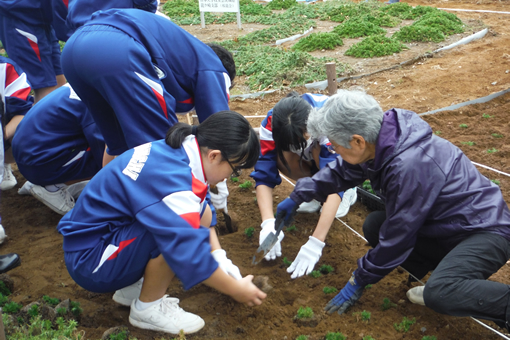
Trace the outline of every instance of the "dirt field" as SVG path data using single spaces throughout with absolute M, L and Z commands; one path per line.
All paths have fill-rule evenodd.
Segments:
M 228 255 L 241 269 L 242 274 L 267 275 L 273 288 L 262 306 L 251 308 L 243 306 L 201 284 L 186 292 L 176 280 L 168 290 L 169 295 L 181 298 L 181 307 L 204 318 L 206 325 L 203 330 L 187 339 L 293 339 L 303 334 L 314 340 L 323 339 L 327 332 L 341 332 L 350 339 L 361 339 L 369 334 L 377 340 L 392 339 L 420 339 L 427 334 L 441 339 L 496 339 L 500 338 L 468 318 L 459 318 L 440 315 L 425 307 L 412 304 L 405 298 L 407 274 L 395 271 L 365 292 L 360 301 L 345 315 L 325 315 L 321 310 L 333 295 L 325 295 L 321 289 L 327 285 L 341 289 L 356 267 L 356 260 L 369 249 L 365 242 L 336 220 L 329 234 L 319 265 L 330 264 L 336 271 L 318 278 L 304 277 L 291 281 L 281 260 L 251 266 L 251 260 L 257 248 L 260 219 L 253 189 L 243 190 L 230 181 L 229 211 L 239 230 L 234 233 L 220 236 L 220 240 Z M 454 12 L 465 22 L 482 22 L 490 31 L 483 39 L 440 53 L 409 66 L 338 84 L 340 88 L 362 87 L 379 101 L 384 109 L 399 107 L 420 113 L 488 95 L 510 87 L 510 15 L 472 12 Z M 112 294 L 95 294 L 83 290 L 70 278 L 63 262 L 62 239 L 55 229 L 60 217 L 31 197 L 19 196 L 16 191 L 25 181 L 17 170 L 18 187 L 2 194 L 1 217 L 10 241 L 0 247 L 1 253 L 16 252 L 21 255 L 22 265 L 9 273 L 16 284 L 12 299 L 25 305 L 46 295 L 79 301 L 84 311 L 79 329 L 84 330 L 87 339 L 99 339 L 107 328 L 122 325 L 128 326 L 132 336 L 142 339 L 173 338 L 165 334 L 139 330 L 128 324 L 129 309 L 117 305 L 111 300 Z M 436 133 L 460 147 L 472 161 L 492 167 L 506 173 L 510 173 L 510 93 L 490 102 L 423 117 Z M 315 227 L 318 214 L 298 215 L 295 232 L 287 232 L 282 244 L 283 255 L 292 261 Z M 479 10 L 510 11 L 510 1 L 486 0 L 472 1 L 444 0 L 440 1 L 412 1 L 411 5 L 431 5 L 443 8 L 457 8 Z M 245 115 L 263 115 L 287 93 L 283 90 L 257 99 L 233 100 L 230 108 Z M 202 39 L 217 40 L 216 35 L 226 38 L 236 30 L 235 24 L 200 29 L 196 27 L 184 27 Z M 359 232 L 369 210 L 358 201 L 342 221 Z M 321 321 L 315 327 L 299 326 L 292 320 L 300 306 L 310 306 Z M 400 61 L 401 55 L 358 62 L 358 72 L 363 73 Z M 506 201 L 510 203 L 510 178 L 485 169 L 479 169 L 486 177 L 498 181 Z M 404 316 L 417 319 L 408 333 L 397 333 L 392 324 L 400 322 Z M 274 203 L 278 203 L 291 192 L 293 186 L 284 182 L 275 192 Z M 510 284 L 510 269 L 507 265 L 494 276 L 494 280 Z M 367 323 L 357 319 L 353 312 L 371 311 L 371 320 Z M 398 306 L 385 311 L 381 311 L 382 298 L 388 298 Z M 257 229 L 252 238 L 247 238 L 243 232 L 249 226 Z M 248 179 L 249 171 L 244 171 L 240 182 Z M 253 126 L 260 125 L 260 119 L 252 119 Z M 220 219 L 219 230 L 224 234 L 223 223 Z M 494 148 L 497 152 L 487 153 Z

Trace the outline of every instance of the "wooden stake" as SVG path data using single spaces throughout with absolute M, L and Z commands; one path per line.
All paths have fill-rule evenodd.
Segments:
M 326 63 L 326 68 L 328 87 L 328 91 L 329 95 L 333 95 L 335 94 L 337 90 L 336 73 L 336 64 L 333 62 L 329 63 Z

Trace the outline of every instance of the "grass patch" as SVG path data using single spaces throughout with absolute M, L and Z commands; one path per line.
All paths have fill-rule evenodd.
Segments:
M 440 42 L 445 40 L 444 34 L 437 28 L 418 25 L 412 25 L 410 26 L 404 26 L 397 32 L 393 36 L 393 38 L 403 42 Z
M 318 33 L 313 33 L 306 37 L 300 39 L 298 43 L 293 46 L 292 45 L 292 49 L 298 51 L 304 51 L 308 52 L 318 50 L 329 49 L 327 50 L 335 49 L 335 47 L 343 45 L 343 41 L 339 35 L 334 33 L 324 33 L 320 32 Z
M 351 19 L 342 24 L 337 26 L 333 29 L 333 33 L 336 33 L 338 36 L 348 38 L 355 38 L 374 35 L 380 34 L 384 34 L 387 32 L 380 27 L 370 22 L 361 19 L 355 18 L 356 19 Z
M 416 21 L 413 25 L 416 26 L 424 26 L 437 29 L 446 35 L 450 35 L 464 32 L 463 23 L 456 15 L 439 10 L 440 11 L 434 11 L 424 15 Z
M 404 49 L 408 48 L 400 42 L 396 40 L 380 35 L 376 35 L 374 36 L 370 36 L 366 38 L 360 42 L 353 45 L 345 52 L 345 55 L 361 58 L 366 58 L 379 57 L 389 55 L 400 52 Z

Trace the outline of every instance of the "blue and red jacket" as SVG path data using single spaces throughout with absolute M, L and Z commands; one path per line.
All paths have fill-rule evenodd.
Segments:
M 106 242 L 110 235 L 122 228 L 129 228 L 135 221 L 144 226 L 153 236 L 161 253 L 173 271 L 187 289 L 205 280 L 218 268 L 218 263 L 212 258 L 209 236 L 209 229 L 200 226 L 200 215 L 204 208 L 208 185 L 203 169 L 200 150 L 194 136 L 188 136 L 180 148 L 174 149 L 161 140 L 141 145 L 127 151 L 112 161 L 95 176 L 86 186 L 74 208 L 62 218 L 57 228 L 64 238 L 63 245 L 65 252 L 73 252 L 92 248 L 100 242 Z M 128 246 L 122 251 L 130 251 Z
M 445 250 L 449 251 L 466 238 L 475 233 L 487 232 L 497 234 L 510 241 L 510 212 L 499 187 L 482 175 L 460 149 L 448 141 L 436 136 L 429 125 L 413 112 L 400 109 L 393 109 L 384 113 L 382 124 L 375 147 L 375 158 L 359 165 L 352 165 L 339 159 L 330 163 L 312 177 L 300 179 L 290 196 L 297 204 L 314 199 L 324 202 L 329 194 L 351 188 L 362 183 L 368 178 L 375 192 L 385 201 L 387 218 L 381 227 L 379 234 L 380 243 L 358 260 L 358 267 L 355 272 L 356 282 L 362 286 L 377 282 L 406 260 L 414 248 L 418 237 L 437 239 Z
M 281 178 L 277 166 L 277 153 L 275 149 L 275 143 L 273 137 L 271 120 L 272 122 L 273 109 L 268 111 L 266 118 L 262 122 L 259 130 L 261 147 L 261 153 L 252 173 L 249 175 L 256 181 L 256 186 L 263 185 L 273 188 L 281 183 Z M 320 164 L 316 165 L 319 169 L 323 167 L 328 163 L 340 156 L 329 151 L 330 143 L 328 139 L 324 137 L 316 140 L 321 146 L 319 157 Z M 329 97 L 324 95 L 306 93 L 300 96 L 309 103 L 312 107 L 317 108 L 322 107 Z
M 10 59 L 0 56 L 0 96 L 3 103 L 4 111 L 0 113 L 4 123 L 8 123 L 15 115 L 25 115 L 32 107 L 34 100 L 30 94 L 31 88 L 28 82 L 26 74 Z
M 221 61 L 214 51 L 202 42 L 166 18 L 144 11 L 133 9 L 113 9 L 103 12 L 96 12 L 91 20 L 85 25 L 106 25 L 116 27 L 130 36 L 143 45 L 148 52 L 154 65 L 158 68 L 160 79 L 166 89 L 176 100 L 176 113 L 187 112 L 195 108 L 200 123 L 216 112 L 228 110 L 230 78 Z

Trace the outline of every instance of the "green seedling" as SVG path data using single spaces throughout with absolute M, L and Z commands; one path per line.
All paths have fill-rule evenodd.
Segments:
M 369 193 L 375 194 L 375 193 L 371 186 L 370 180 L 365 180 L 362 185 L 362 188 L 366 191 L 371 192 Z
M 318 33 L 313 33 L 306 37 L 299 40 L 300 41 L 293 46 L 292 45 L 292 49 L 298 51 L 309 52 L 319 50 L 332 50 L 339 46 L 343 46 L 343 41 L 339 35 L 334 33 L 328 33 L 320 32 Z
M 65 307 L 61 307 L 56 310 L 56 311 L 59 316 L 62 316 L 66 314 L 67 313 L 67 309 Z
M 502 134 L 494 133 L 490 135 L 496 138 L 501 138 L 504 136 Z
M 485 113 L 481 116 L 484 118 L 491 118 L 494 117 L 488 114 Z
M 79 302 L 75 301 L 71 301 L 70 304 L 71 311 L 77 318 L 83 311 L 81 307 Z
M 376 339 L 371 336 L 370 335 L 363 337 L 363 339 L 361 340 L 374 340 Z
M 495 148 L 490 148 L 492 149 L 488 149 L 487 152 L 487 153 L 491 154 L 499 151 Z
M 372 284 L 367 284 L 365 287 L 365 289 L 371 289 L 372 288 Z
M 338 290 L 334 287 L 324 287 L 323 290 L 324 294 L 330 294 L 338 292 Z
M 11 295 L 11 291 L 9 289 L 5 284 L 3 280 L 2 282 L 0 279 L 0 294 L 4 294 L 2 295 L 7 296 Z
M 411 319 L 409 319 L 406 317 L 404 317 L 401 323 L 397 324 L 398 323 L 394 323 L 394 328 L 399 332 L 408 332 L 410 328 L 416 321 L 416 319 L 415 318 Z
M 288 232 L 292 232 L 296 231 L 296 226 L 294 225 L 287 227 L 286 230 Z
M 472 146 L 476 145 L 476 143 L 471 141 L 466 141 L 468 142 L 461 142 L 461 144 L 465 145 Z
M 308 340 L 308 336 L 304 335 L 301 335 L 297 337 L 296 340 Z
M 462 128 L 468 128 L 468 125 L 466 124 L 460 124 L 459 127 Z
M 32 317 L 35 317 L 39 315 L 39 306 L 35 304 L 31 306 L 28 311 L 28 315 Z
M 313 312 L 312 308 L 308 307 L 300 307 L 298 310 L 296 317 L 296 318 L 300 319 L 304 319 L 311 318 L 314 316 L 314 312 Z
M 437 135 L 441 135 L 442 132 L 440 131 L 435 131 L 434 133 Z
M 6 313 L 10 314 L 14 314 L 18 312 L 22 307 L 22 305 L 12 301 L 10 302 L 5 304 L 3 308 L 3 311 Z
M 435 336 L 425 336 L 420 340 L 437 340 L 437 337 Z
M 239 182 L 239 178 L 237 177 L 231 177 L 231 181 L 234 182 Z
M 321 272 L 317 270 L 315 270 L 313 271 L 308 275 L 314 278 L 320 278 L 318 277 L 322 276 Z
M 250 189 L 252 186 L 253 185 L 251 181 L 249 180 L 247 180 L 241 184 L 239 184 L 239 187 L 242 189 Z
M 111 334 L 110 333 L 109 340 L 128 340 L 128 336 L 126 331 L 122 331 L 120 332 L 115 334 Z
M 42 299 L 43 299 L 43 301 L 50 305 L 54 306 L 59 305 L 57 304 L 61 301 L 57 298 L 52 298 L 47 295 L 44 295 Z
M 284 257 L 283 260 L 282 260 L 285 266 L 288 267 L 293 263 L 286 258 L 288 257 Z
M 494 179 L 490 181 L 497 185 L 500 186 L 500 181 L 496 179 Z
M 325 339 L 326 340 L 346 340 L 347 338 L 346 336 L 341 333 L 337 332 L 330 332 L 326 334 Z
M 396 307 L 397 305 L 391 302 L 388 298 L 384 298 L 383 301 L 382 306 L 382 310 L 384 311 L 389 309 L 393 307 Z
M 322 265 L 319 269 L 319 271 L 323 274 L 329 274 L 329 273 L 334 271 L 334 268 L 332 266 L 328 265 Z
M 18 324 L 22 325 L 23 323 L 24 325 L 24 319 L 20 316 L 18 316 L 17 319 Z
M 3 307 L 9 300 L 7 296 L 4 296 L 4 295 L 0 293 L 0 307 Z
M 253 236 L 255 229 L 254 227 L 249 227 L 244 230 L 245 235 L 249 238 L 251 238 Z
M 358 321 L 360 317 L 363 322 L 369 322 L 369 321 L 371 317 L 371 313 L 365 310 L 361 312 L 356 312 L 351 315 L 355 316 Z

